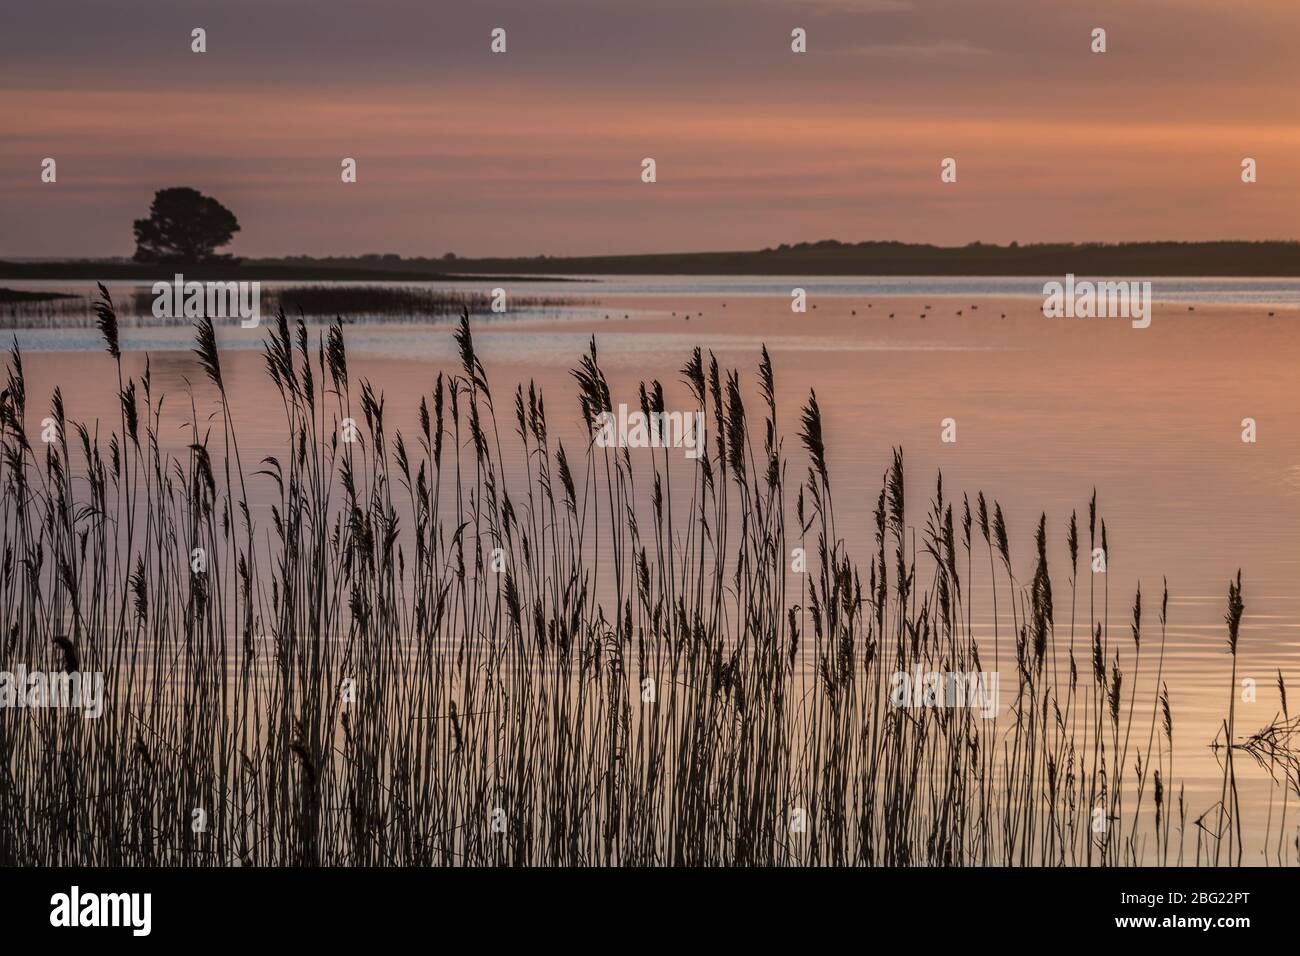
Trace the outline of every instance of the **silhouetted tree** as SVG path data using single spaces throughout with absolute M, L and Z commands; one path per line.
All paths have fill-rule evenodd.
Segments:
M 134 230 L 137 246 L 134 261 L 150 263 L 182 262 L 191 263 L 229 259 L 230 255 L 215 255 L 215 249 L 229 243 L 240 227 L 234 214 L 216 200 L 186 186 L 157 190 L 147 218 L 134 221 Z

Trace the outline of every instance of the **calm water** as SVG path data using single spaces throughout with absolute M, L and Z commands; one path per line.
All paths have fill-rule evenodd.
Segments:
M 862 565 L 871 549 L 871 512 L 893 446 L 906 451 L 910 519 L 921 523 L 940 468 L 948 499 L 982 490 L 1006 512 L 1017 577 L 1030 580 L 1037 517 L 1046 512 L 1056 595 L 1058 646 L 1068 647 L 1070 611 L 1065 532 L 1072 510 L 1078 513 L 1086 551 L 1088 500 L 1095 487 L 1110 542 L 1110 571 L 1092 578 L 1099 615 L 1108 592 L 1110 641 L 1133 666 L 1128 627 L 1134 591 L 1141 584 L 1146 611 L 1138 696 L 1150 702 L 1160 633 L 1156 617 L 1162 580 L 1169 584 L 1169 623 L 1163 667 L 1175 725 L 1175 776 L 1188 783 L 1189 823 L 1218 798 L 1219 763 L 1210 748 L 1232 692 L 1224 619 L 1228 579 L 1242 569 L 1246 610 L 1239 651 L 1239 676 L 1258 682 L 1256 702 L 1237 702 L 1238 729 L 1248 734 L 1279 713 L 1278 674 L 1300 695 L 1300 437 L 1295 380 L 1300 351 L 1300 280 L 1154 280 L 1157 303 L 1151 328 L 1135 331 L 1126 320 L 1047 320 L 1040 314 L 1042 279 L 606 278 L 571 283 L 506 283 L 511 294 L 581 296 L 582 306 L 484 320 L 476 325 L 476 343 L 498 396 L 531 379 L 544 389 L 553 431 L 576 435 L 579 409 L 569 373 L 594 333 L 617 402 L 637 406 L 636 383 L 659 378 L 672 408 L 689 408 L 679 371 L 695 344 L 713 351 L 753 389 L 761 344 L 772 352 L 792 478 L 804 473 L 794 434 L 800 406 L 814 388 L 823 411 L 838 527 Z M 360 321 L 346 330 L 352 372 L 382 387 L 399 429 L 414 429 L 418 395 L 458 363 L 448 324 L 400 324 Z M 92 419 L 110 409 L 115 379 L 94 329 L 38 329 L 14 333 L 26 354 L 32 417 L 40 419 L 54 384 L 61 384 L 71 417 Z M 245 332 L 232 322 L 217 331 L 247 461 L 283 449 L 279 406 L 262 371 L 260 331 Z M 187 328 L 126 329 L 123 348 L 151 351 L 155 384 L 179 407 L 189 382 L 204 395 Z M 1237 764 L 1251 829 L 1262 835 L 1272 797 L 1275 835 L 1280 797 L 1244 757 Z M 977 630 L 991 635 L 987 578 L 976 589 Z M 1078 642 L 1087 648 L 1088 574 L 1079 593 Z M 789 290 L 797 284 L 809 292 L 810 312 L 792 315 Z M 955 419 L 957 443 L 940 442 L 941 421 Z M 1242 442 L 1242 419 L 1257 422 L 1258 442 Z M 1003 686 L 1014 685 L 1006 642 L 1002 654 Z M 23 288 L 87 289 L 65 283 L 26 283 Z M 1294 804 L 1285 825 L 1294 837 Z

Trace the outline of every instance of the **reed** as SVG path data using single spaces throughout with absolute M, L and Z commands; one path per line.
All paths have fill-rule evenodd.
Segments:
M 1035 528 L 1033 577 L 1016 580 L 1008 524 L 998 502 L 947 498 L 941 475 L 918 523 L 900 448 L 880 481 L 872 550 L 854 556 L 836 527 L 822 407 L 811 393 L 797 425 L 799 479 L 791 480 L 770 356 L 760 356 L 758 419 L 746 408 L 741 374 L 695 348 L 681 374 L 712 427 L 708 452 L 693 463 L 670 460 L 668 451 L 601 448 L 589 439 L 611 397 L 594 338 L 573 372 L 587 441 L 565 447 L 534 384 L 494 394 L 464 314 L 456 331 L 461 366 L 433 377 L 413 433 L 389 429 L 383 392 L 350 376 L 342 321 L 317 334 L 280 312 L 266 333 L 264 360 L 284 417 L 284 451 L 245 471 L 211 322 L 198 325 L 196 358 L 217 392 L 215 408 L 190 395 L 188 448 L 169 454 L 160 439 L 163 398 L 145 375 L 118 380 L 119 429 L 106 435 L 65 417 L 56 391 L 57 441 L 29 442 L 23 358 L 14 346 L 0 403 L 1 669 L 90 670 L 106 675 L 105 714 L 96 720 L 68 710 L 0 708 L 0 865 L 1112 865 L 1184 862 L 1184 795 L 1171 848 L 1174 724 L 1162 667 L 1168 591 L 1162 593 L 1157 675 L 1138 703 L 1137 666 L 1145 642 L 1141 595 L 1134 601 L 1129 647 L 1111 641 L 1090 580 L 1085 642 L 1077 643 L 1079 523 L 1067 528 L 1069 622 L 1050 570 L 1047 516 Z M 1196 860 L 1242 861 L 1233 750 L 1243 750 L 1276 774 L 1283 804 L 1298 782 L 1289 716 L 1238 744 L 1229 706 L 1223 799 L 1197 823 Z M 992 662 L 1009 667 L 995 718 L 968 707 L 896 707 L 896 674 L 984 672 L 990 657 L 971 604 L 976 586 L 993 588 Z M 103 291 L 96 317 L 121 377 L 115 309 Z M 1230 591 L 1228 622 L 1233 659 L 1243 607 L 1239 578 Z M 643 410 L 663 411 L 662 384 L 641 386 Z M 984 537 L 989 575 L 976 581 L 976 544 Z M 793 548 L 807 549 L 807 574 L 791 573 Z M 1096 494 L 1089 508 L 1089 546 L 1095 545 Z

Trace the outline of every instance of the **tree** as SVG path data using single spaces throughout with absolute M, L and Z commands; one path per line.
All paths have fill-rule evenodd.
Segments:
M 216 200 L 187 186 L 158 190 L 155 194 L 148 218 L 134 221 L 134 231 L 137 247 L 134 257 L 135 261 L 149 263 L 196 263 L 229 259 L 230 255 L 217 255 L 214 250 L 229 243 L 240 227 L 234 214 Z

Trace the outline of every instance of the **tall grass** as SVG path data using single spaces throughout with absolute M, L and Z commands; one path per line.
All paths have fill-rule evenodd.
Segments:
M 145 373 L 122 379 L 114 305 L 103 291 L 97 320 L 117 367 L 118 429 L 107 434 L 65 417 L 59 392 L 53 395 L 54 442 L 30 442 L 22 356 L 14 347 L 0 404 L 1 666 L 103 671 L 108 704 L 99 720 L 61 709 L 0 709 L 0 863 L 55 865 L 661 865 L 665 864 L 1106 865 L 1187 861 L 1241 861 L 1233 749 L 1282 771 L 1283 795 L 1297 783 L 1289 720 L 1238 746 L 1227 717 L 1223 799 L 1189 828 L 1181 788 L 1174 807 L 1173 720 L 1160 669 L 1139 706 L 1135 675 L 1141 654 L 1163 655 L 1168 593 L 1161 594 L 1159 647 L 1151 651 L 1139 593 L 1127 639 L 1113 638 L 1073 517 L 1067 530 L 1068 602 L 1049 572 L 1047 518 L 1037 524 L 1033 579 L 1017 581 L 1001 505 L 947 497 L 942 480 L 919 510 L 898 450 L 876 496 L 874 549 L 854 556 L 837 530 L 822 408 L 811 394 L 797 424 L 799 475 L 792 479 L 770 356 L 761 353 L 757 418 L 745 404 L 741 376 L 696 348 L 680 373 L 711 429 L 708 453 L 686 465 L 671 451 L 566 445 L 553 436 L 542 395 L 533 384 L 494 394 L 464 317 L 456 333 L 461 367 L 432 376 L 414 434 L 389 429 L 383 394 L 350 376 L 341 321 L 318 337 L 280 313 L 267 335 L 264 360 L 284 417 L 284 453 L 244 464 L 210 321 L 198 325 L 196 356 L 218 395 L 214 410 L 189 400 L 190 447 L 169 455 L 160 444 L 163 399 Z M 970 597 L 976 586 L 994 589 L 993 660 L 1005 673 L 997 718 L 966 708 L 896 707 L 889 698 L 895 673 L 990 670 Z M 573 371 L 585 434 L 613 403 L 594 340 Z M 1234 656 L 1242 605 L 1239 579 L 1231 591 L 1228 620 Z M 641 386 L 643 411 L 665 410 L 661 383 Z M 807 574 L 790 573 L 793 549 L 807 549 Z M 1087 618 L 1081 618 L 1080 572 L 1089 578 Z M 1094 495 L 1087 537 L 1095 548 L 1098 517 Z

